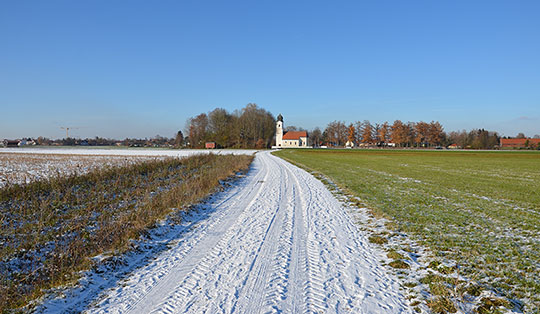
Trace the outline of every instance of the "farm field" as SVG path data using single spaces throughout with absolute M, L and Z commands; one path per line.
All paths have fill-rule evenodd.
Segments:
M 18 153 L 35 155 L 36 154 L 56 154 L 79 155 L 93 155 L 116 156 L 158 156 L 179 157 L 183 157 L 200 154 L 206 154 L 210 153 L 217 154 L 250 155 L 258 151 L 254 149 L 179 149 L 157 148 L 136 148 L 116 147 L 112 146 L 108 147 L 98 146 L 94 147 L 74 146 L 38 146 L 36 147 L 0 148 L 0 153 Z
M 431 293 L 463 303 L 470 301 L 469 297 L 481 297 L 487 291 L 493 292 L 507 300 L 500 303 L 508 308 L 532 313 L 540 307 L 540 154 L 535 152 L 416 151 L 404 150 L 282 150 L 274 154 L 305 168 L 313 173 L 328 178 L 347 194 L 352 196 L 381 216 L 389 217 L 392 221 L 391 228 L 396 232 L 404 232 L 431 251 L 433 255 L 429 269 L 432 273 L 424 279 L 424 283 L 429 283 Z M 488 301 L 484 300 L 484 309 L 489 310 L 493 309 Z M 459 280 L 448 281 L 447 276 L 453 276 Z M 434 278 L 440 278 L 438 284 Z
M 119 166 L 126 166 L 140 162 L 167 158 L 162 156 L 125 156 L 82 155 L 64 154 L 49 154 L 42 153 L 38 154 L 18 153 L 0 153 L 0 188 L 8 185 L 19 184 L 24 184 L 53 177 L 59 177 L 73 175 L 82 175 L 96 169 Z
M 77 281 L 79 277 L 79 271 L 87 270 L 96 262 L 95 257 L 111 258 L 131 248 L 131 241 L 144 234 L 160 220 L 173 215 L 171 219 L 181 220 L 182 213 L 195 203 L 220 188 L 224 181 L 248 169 L 253 157 L 248 155 L 235 156 L 229 155 L 200 154 L 180 159 L 160 156 L 122 157 L 75 155 L 26 154 L 7 153 L 0 156 L 4 171 L 16 170 L 26 174 L 23 181 L 15 183 L 17 176 L 10 177 L 10 183 L 0 189 L 0 312 L 22 306 L 42 295 L 50 288 Z M 29 179 L 34 171 L 40 174 Z
M 138 162 L 158 159 L 162 160 L 167 157 L 185 157 L 200 154 L 224 154 L 247 155 L 255 154 L 256 150 L 190 150 L 186 149 L 182 150 L 142 148 L 93 147 L 89 148 L 79 147 L 29 147 L 25 148 L 0 148 L 0 188 L 10 184 L 21 184 L 49 178 L 54 176 L 81 175 L 95 169 L 116 166 L 125 166 Z

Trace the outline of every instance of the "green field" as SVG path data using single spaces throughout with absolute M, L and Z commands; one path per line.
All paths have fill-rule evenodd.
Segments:
M 360 199 L 363 204 L 379 214 L 390 218 L 395 226 L 393 231 L 405 232 L 420 244 L 430 249 L 433 255 L 432 260 L 457 265 L 453 270 L 468 280 L 449 287 L 456 291 L 475 282 L 480 290 L 493 291 L 509 300 L 508 307 L 520 308 L 528 312 L 540 308 L 540 153 L 526 152 L 428 151 L 399 150 L 282 150 L 274 154 L 297 164 L 314 173 L 320 173 L 334 182 L 343 191 Z M 475 296 L 480 292 L 467 291 Z M 448 274 L 448 269 L 438 271 Z

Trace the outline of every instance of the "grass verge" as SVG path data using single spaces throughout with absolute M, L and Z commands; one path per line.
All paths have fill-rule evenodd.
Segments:
M 211 155 L 200 155 L 182 159 L 170 159 L 138 163 L 124 167 L 113 167 L 96 170 L 81 176 L 56 177 L 23 185 L 15 185 L 0 189 L 0 261 L 0 313 L 21 307 L 41 295 L 49 288 L 75 282 L 79 271 L 90 268 L 93 264 L 91 257 L 104 253 L 121 253 L 128 249 L 130 241 L 138 236 L 174 210 L 182 210 L 206 196 L 220 186 L 220 182 L 248 169 L 253 156 Z

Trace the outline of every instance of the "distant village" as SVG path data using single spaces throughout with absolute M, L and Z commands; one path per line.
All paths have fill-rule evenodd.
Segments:
M 126 139 L 122 140 L 99 138 L 101 137 L 81 139 L 75 138 L 51 139 L 40 137 L 35 139 L 31 138 L 13 139 L 4 139 L 0 144 L 0 146 L 7 147 L 18 147 L 41 146 L 112 146 L 135 147 L 144 147 L 181 148 L 181 145 L 178 145 L 175 138 L 169 138 L 158 136 L 154 138 L 148 139 Z
M 0 142 L 0 147 L 12 148 L 21 147 L 44 146 L 107 146 L 130 147 L 167 148 L 191 148 L 189 138 L 183 138 L 181 130 L 175 138 L 168 138 L 159 136 L 149 139 L 128 139 L 120 140 L 101 138 L 86 139 L 68 138 L 51 140 L 46 138 L 39 137 L 36 139 L 28 138 L 14 139 L 16 140 L 6 139 Z M 399 148 L 397 144 L 390 141 L 386 142 L 374 141 L 370 142 L 354 141 L 348 140 L 343 144 L 332 142 L 319 141 L 310 137 L 308 131 L 296 131 L 294 127 L 292 131 L 284 131 L 282 116 L 277 123 L 275 139 L 271 148 L 366 148 Z M 535 149 L 540 150 L 540 137 L 530 138 L 522 136 L 516 138 L 505 137 L 498 138 L 498 144 L 484 149 Z M 478 148 L 468 145 L 460 145 L 456 143 L 452 143 L 445 146 L 437 145 L 429 145 L 429 143 L 423 143 L 416 146 L 403 145 L 402 147 L 416 148 L 455 149 L 471 149 Z M 213 141 L 204 142 L 204 148 L 208 149 L 223 148 L 219 146 Z
M 540 150 L 540 134 L 530 138 L 521 133 L 514 137 L 500 137 L 497 132 L 481 129 L 445 132 L 442 125 L 438 121 L 424 122 L 404 122 L 397 120 L 391 124 L 387 122 L 373 124 L 367 120 L 347 124 L 342 121 L 334 121 L 329 123 L 323 131 L 317 127 L 309 131 L 297 126 L 286 126 L 282 115 L 274 116 L 269 112 L 255 104 L 249 104 L 242 108 L 231 113 L 219 107 L 209 113 L 203 113 L 188 119 L 185 131 L 178 131 L 173 138 L 158 136 L 143 139 L 127 138 L 123 140 L 109 139 L 99 137 L 82 139 L 68 137 L 54 140 L 43 137 L 34 138 L 6 139 L 0 142 L 2 147 L 50 146 L 110 146 L 133 147 L 214 149 L 219 148 L 253 148 L 257 149 L 274 148 L 345 148 L 354 149 L 360 148 L 473 149 L 529 149 Z

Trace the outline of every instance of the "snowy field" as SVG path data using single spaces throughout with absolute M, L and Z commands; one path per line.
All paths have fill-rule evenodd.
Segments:
M 142 149 L 92 148 L 88 149 L 82 148 L 0 148 L 0 189 L 8 184 L 22 184 L 59 175 L 84 174 L 96 168 L 111 166 L 120 166 L 152 159 L 168 157 L 184 157 L 196 154 L 212 153 L 219 154 L 254 154 L 256 150 L 176 150 L 154 149 Z
M 119 271 L 99 271 L 88 274 L 77 289 L 62 292 L 60 297 L 48 300 L 38 312 L 52 313 L 85 311 L 89 313 L 406 313 L 413 313 L 400 288 L 399 280 L 380 263 L 384 258 L 382 252 L 369 242 L 366 232 L 360 231 L 347 211 L 322 183 L 306 172 L 266 152 L 258 153 L 249 174 L 229 189 L 216 195 L 172 229 L 156 229 L 152 231 L 152 240 L 167 246 L 166 250 L 142 263 L 137 254 L 120 263 Z M 122 268 L 129 269 L 128 274 L 116 278 L 116 273 L 125 273 Z M 140 261 L 136 269 L 130 269 L 134 261 Z M 150 249 L 143 249 L 139 254 L 150 254 Z
M 0 153 L 13 153 L 36 154 L 56 154 L 79 155 L 95 155 L 118 156 L 159 156 L 182 157 L 190 156 L 196 154 L 212 153 L 217 154 L 233 154 L 237 155 L 242 154 L 254 154 L 258 150 L 226 149 L 205 150 L 199 149 L 163 149 L 141 148 L 101 148 L 63 147 L 58 148 L 52 147 L 29 147 L 27 148 L 0 148 Z

